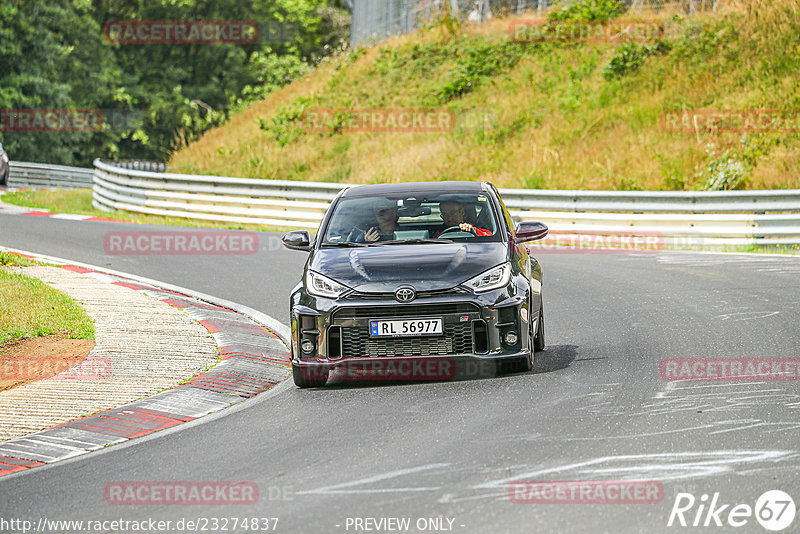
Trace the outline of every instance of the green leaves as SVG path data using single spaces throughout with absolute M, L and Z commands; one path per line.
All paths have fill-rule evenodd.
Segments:
M 592 21 L 602 22 L 615 18 L 627 11 L 626 5 L 620 0 L 570 0 L 561 3 L 548 14 L 547 19 L 551 21 L 579 22 Z
M 311 98 L 301 97 L 295 101 L 280 108 L 276 116 L 272 118 L 271 122 L 263 118 L 259 118 L 259 127 L 266 132 L 277 141 L 280 146 L 282 147 L 302 135 L 303 131 L 301 126 L 301 122 L 308 107 L 311 101 Z
M 659 54 L 665 54 L 669 52 L 670 47 L 667 43 L 661 42 L 653 44 L 638 45 L 633 43 L 625 43 L 618 49 L 607 66 L 603 69 L 603 77 L 609 80 L 621 78 L 627 74 L 638 71 L 645 61 L 647 57 Z
M 470 92 L 487 78 L 515 66 L 524 54 L 523 46 L 517 43 L 509 42 L 478 42 L 468 42 L 468 46 L 461 50 L 455 65 L 450 71 L 449 79 L 438 91 L 438 96 L 441 102 L 448 102 Z
M 232 110 L 244 108 L 309 71 L 317 60 L 335 51 L 348 36 L 349 14 L 334 0 L 179 0 L 5 0 L 0 5 L 0 109 L 107 109 L 116 117 L 133 117 L 91 132 L 0 132 L 0 139 L 13 159 L 88 166 L 95 157 L 167 160 L 174 151 L 226 120 Z M 111 21 L 255 21 L 264 38 L 256 44 L 110 44 L 103 35 L 103 27 Z

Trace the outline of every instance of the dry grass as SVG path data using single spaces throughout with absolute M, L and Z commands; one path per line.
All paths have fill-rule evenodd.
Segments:
M 730 0 L 719 4 L 717 12 L 685 17 L 671 15 L 683 12 L 684 6 L 651 14 L 664 20 L 672 52 L 648 57 L 639 70 L 610 81 L 602 76 L 604 68 L 619 50 L 619 45 L 604 43 L 531 46 L 517 64 L 478 82 L 473 90 L 453 99 L 436 103 L 435 91 L 450 78 L 459 58 L 455 55 L 418 72 L 406 68 L 377 72 L 380 49 L 393 50 L 410 65 L 428 58 L 409 59 L 416 43 L 424 55 L 457 44 L 467 48 L 489 42 L 499 46 L 508 40 L 510 18 L 498 19 L 479 28 L 463 25 L 454 36 L 442 25 L 411 35 L 396 37 L 370 49 L 353 61 L 346 56 L 327 63 L 307 77 L 276 92 L 265 101 L 239 113 L 232 120 L 176 154 L 170 164 L 178 172 L 250 177 L 363 183 L 441 179 L 489 180 L 500 186 L 569 189 L 698 189 L 703 185 L 698 173 L 707 165 L 706 149 L 740 151 L 741 135 L 665 132 L 658 124 L 664 111 L 679 109 L 786 109 L 787 102 L 800 103 L 792 53 L 800 43 L 797 16 L 800 0 Z M 438 133 L 307 133 L 283 146 L 259 127 L 259 117 L 271 121 L 283 107 L 301 97 L 311 97 L 314 107 L 343 107 L 349 99 L 354 109 L 440 107 L 456 113 L 479 112 L 490 118 L 486 124 Z M 800 188 L 797 135 L 783 135 L 777 146 L 759 156 L 744 186 L 752 188 Z

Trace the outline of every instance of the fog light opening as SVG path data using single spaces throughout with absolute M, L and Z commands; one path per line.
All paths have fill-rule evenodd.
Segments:
M 508 345 L 512 345 L 512 346 L 516 344 L 518 340 L 518 336 L 516 332 L 510 331 L 505 334 L 504 339 L 506 344 Z
M 303 339 L 301 343 L 301 349 L 305 354 L 309 354 L 313 352 L 314 350 L 314 343 L 309 339 Z

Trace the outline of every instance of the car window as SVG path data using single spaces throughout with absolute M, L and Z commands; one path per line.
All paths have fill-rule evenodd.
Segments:
M 515 224 L 512 217 L 510 213 L 507 209 L 504 202 L 495 187 L 494 191 L 499 204 L 502 211 L 503 218 L 506 224 L 507 230 L 508 232 L 513 234 L 515 230 Z
M 336 205 L 324 232 L 323 244 L 344 243 L 357 243 L 376 244 L 433 239 L 495 241 L 500 239 L 497 218 L 488 195 L 476 193 L 429 192 L 424 194 L 392 194 L 381 196 L 342 198 Z

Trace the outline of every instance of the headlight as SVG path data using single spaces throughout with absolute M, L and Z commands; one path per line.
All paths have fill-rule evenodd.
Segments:
M 486 271 L 464 283 L 464 285 L 476 293 L 480 293 L 496 289 L 503 287 L 509 283 L 511 272 L 511 267 L 510 263 L 505 263 Z
M 313 271 L 309 270 L 306 277 L 306 286 L 309 293 L 313 295 L 329 298 L 337 298 L 351 289 L 331 279 Z

